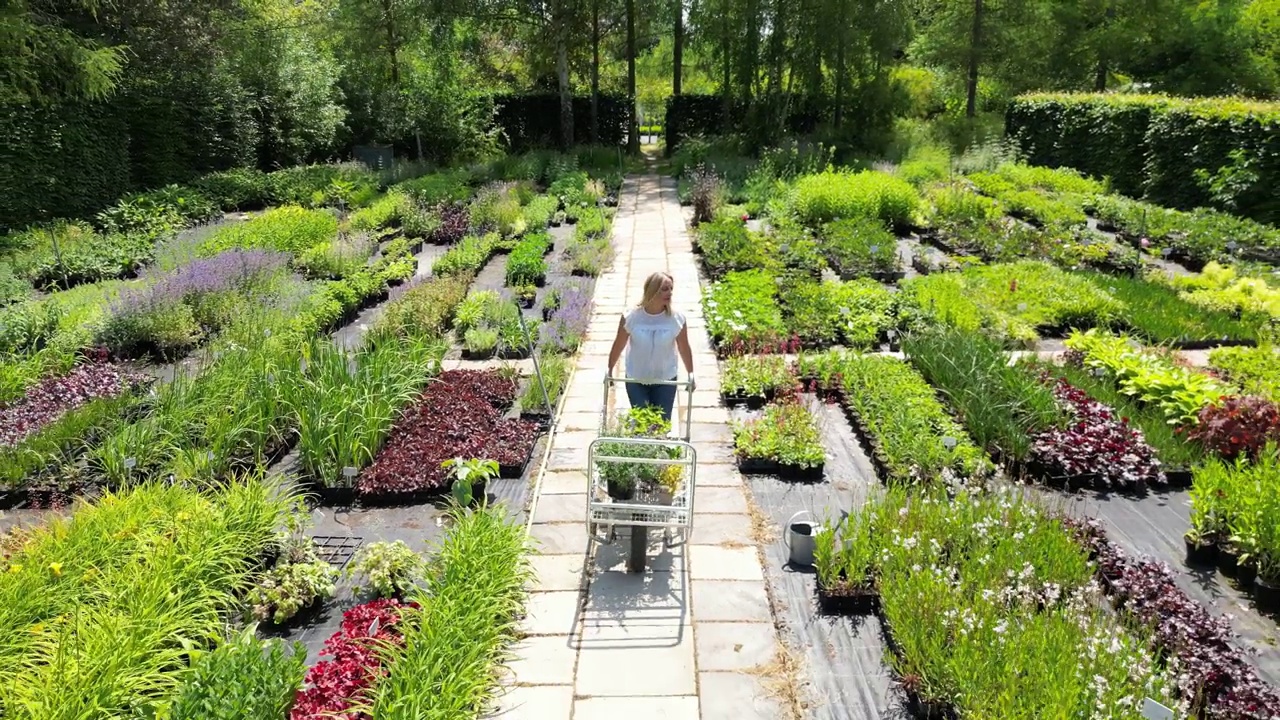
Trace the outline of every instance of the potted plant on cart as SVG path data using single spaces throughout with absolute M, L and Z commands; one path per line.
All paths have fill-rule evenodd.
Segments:
M 595 452 L 600 456 L 643 459 L 680 459 L 681 448 L 671 446 L 631 443 L 624 440 L 634 438 L 661 439 L 669 434 L 671 426 L 656 409 L 645 407 L 632 409 L 622 414 L 614 425 L 606 430 L 607 436 L 622 439 L 616 442 L 601 442 Z M 605 483 L 609 496 L 617 500 L 625 501 L 634 499 L 638 490 L 645 494 L 655 492 L 666 468 L 672 466 L 653 463 L 606 460 L 596 462 L 596 468 Z

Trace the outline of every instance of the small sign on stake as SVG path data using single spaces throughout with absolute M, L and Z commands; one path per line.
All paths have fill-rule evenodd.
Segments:
M 133 469 L 136 465 L 136 458 L 130 457 L 125 459 L 123 464 L 126 469 Z
M 347 371 L 349 375 L 354 376 L 357 374 L 358 367 L 355 359 L 353 358 L 348 360 L 347 365 Z
M 956 438 L 948 436 L 942 438 L 942 442 L 944 446 L 948 449 L 952 449 L 956 446 L 957 442 Z
M 1238 248 L 1238 244 L 1234 241 L 1230 241 L 1226 244 L 1226 248 L 1231 252 L 1233 252 Z
M 869 248 L 870 253 L 874 254 L 877 253 L 879 248 L 878 245 L 873 244 Z
M 1025 303 L 1019 303 L 1016 309 L 1020 312 L 1026 311 L 1027 307 L 1027 303 L 1023 302 Z
M 1172 249 L 1168 247 L 1163 247 L 1161 250 L 1161 255 L 1166 258 L 1170 256 L 1172 252 Z
M 359 473 L 356 467 L 348 466 L 344 467 L 342 472 L 344 476 L 349 478 L 354 477 Z
M 300 358 L 300 371 L 305 373 L 307 369 L 307 360 L 304 358 Z
M 1174 720 L 1175 715 L 1173 710 L 1154 700 L 1148 697 L 1144 699 L 1142 711 L 1142 716 L 1147 720 Z

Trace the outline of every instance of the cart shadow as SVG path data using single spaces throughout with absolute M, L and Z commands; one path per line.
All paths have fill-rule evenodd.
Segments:
M 642 573 L 626 572 L 626 565 L 630 544 L 626 529 L 619 528 L 617 540 L 611 544 L 597 544 L 588 565 L 591 574 L 581 615 L 581 627 L 575 642 L 581 648 L 657 648 L 678 646 L 685 641 L 691 625 L 688 585 L 683 547 L 667 548 L 663 542 L 661 532 L 651 532 L 646 568 Z

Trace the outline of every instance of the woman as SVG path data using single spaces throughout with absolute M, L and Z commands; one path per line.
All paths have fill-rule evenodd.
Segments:
M 672 310 L 670 303 L 674 284 L 671 275 L 658 271 L 645 280 L 642 302 L 636 308 L 622 317 L 609 356 L 608 372 L 612 372 L 624 348 L 629 347 L 625 364 L 626 390 L 631 406 L 637 408 L 648 405 L 656 407 L 667 421 L 671 420 L 677 388 L 673 385 L 656 385 L 651 383 L 677 380 L 676 350 L 688 373 L 691 387 L 695 384 L 686 320 L 683 315 Z

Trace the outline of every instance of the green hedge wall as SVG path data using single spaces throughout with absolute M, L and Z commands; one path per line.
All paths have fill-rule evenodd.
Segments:
M 1165 206 L 1185 210 L 1206 207 L 1224 208 L 1261 222 L 1280 223 L 1280 195 L 1274 191 L 1280 178 L 1280 103 L 1263 103 L 1234 98 L 1183 98 L 1155 95 L 1081 94 L 1035 94 L 1020 96 L 1011 102 L 1006 114 L 1006 134 L 1016 142 L 1032 164 L 1072 167 L 1095 177 L 1111 176 L 1116 190 Z M 1216 201 L 1209 189 L 1196 179 L 1196 168 L 1212 173 L 1233 165 L 1232 151 L 1243 150 L 1249 163 L 1231 207 Z
M 685 138 L 698 135 L 711 136 L 733 133 L 744 133 L 756 136 L 761 131 L 772 131 L 768 120 L 769 108 L 762 103 L 752 104 L 736 98 L 732 99 L 726 127 L 723 97 L 719 95 L 684 94 L 667 98 L 664 128 L 667 153 L 674 151 Z M 803 134 L 813 132 L 819 124 L 832 116 L 833 104 L 829 98 L 795 95 L 785 96 L 780 100 L 787 113 L 783 125 L 785 132 Z M 859 123 L 870 120 L 870 114 L 859 111 L 856 98 L 850 98 L 847 123 Z M 758 141 L 764 138 L 752 137 Z
M 0 183 L 0 233 L 36 222 L 61 217 L 86 217 L 113 203 L 131 187 L 128 124 L 116 107 L 106 104 L 69 103 L 44 107 L 0 106 Z
M 557 93 L 526 93 L 495 96 L 495 123 L 505 131 L 508 148 L 515 153 L 531 149 L 560 146 L 560 100 Z M 626 95 L 600 94 L 598 111 L 598 145 L 620 145 L 625 143 L 629 115 L 628 110 L 629 99 Z M 590 142 L 591 96 L 574 96 L 573 103 L 575 144 L 586 144 Z

